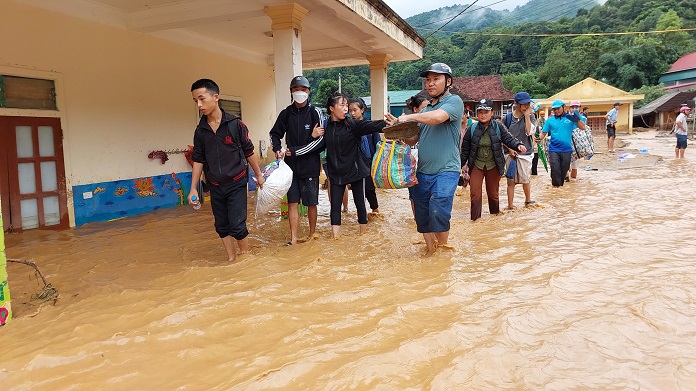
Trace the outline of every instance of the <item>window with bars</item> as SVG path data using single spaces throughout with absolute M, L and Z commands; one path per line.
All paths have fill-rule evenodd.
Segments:
M 0 75 L 0 107 L 5 108 L 33 109 L 44 110 L 57 110 L 55 87 L 55 82 L 52 80 L 48 80 L 4 75 Z

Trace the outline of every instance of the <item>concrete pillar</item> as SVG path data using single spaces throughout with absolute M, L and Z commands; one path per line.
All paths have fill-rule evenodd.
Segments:
M 381 120 L 388 111 L 387 75 L 387 66 L 393 57 L 387 54 L 380 54 L 376 55 L 366 56 L 369 62 L 370 74 L 371 100 L 371 120 Z
M 302 75 L 302 50 L 301 41 L 302 21 L 309 11 L 295 3 L 290 3 L 265 7 L 265 12 L 272 20 L 272 25 L 274 52 L 274 66 L 276 101 L 276 113 L 278 113 L 290 103 L 290 96 L 289 85 L 293 77 L 297 75 Z
M 6 260 L 4 240 L 4 233 L 2 229 L 0 229 L 0 326 L 5 325 L 11 318 L 10 294 L 8 282 L 8 278 L 6 266 Z M 2 216 L 0 212 L 0 228 L 3 226 Z
M 629 103 L 628 106 L 628 126 L 629 126 L 628 130 L 629 134 L 632 134 L 633 130 L 633 115 L 634 103 Z

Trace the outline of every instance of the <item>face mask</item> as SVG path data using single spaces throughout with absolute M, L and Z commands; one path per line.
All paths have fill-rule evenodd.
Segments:
M 301 104 L 305 102 L 308 98 L 309 94 L 303 91 L 296 91 L 292 93 L 292 97 L 294 101 L 295 102 Z

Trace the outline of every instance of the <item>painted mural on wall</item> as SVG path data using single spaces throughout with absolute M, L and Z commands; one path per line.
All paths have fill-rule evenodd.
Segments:
M 4 326 L 10 320 L 12 315 L 11 310 L 10 296 L 9 287 L 7 279 L 8 278 L 6 264 L 6 260 L 4 240 L 4 233 L 2 229 L 0 229 L 0 326 Z M 0 212 L 0 227 L 2 227 L 2 216 Z
M 191 181 L 192 172 L 183 172 L 149 177 L 73 186 L 73 197 L 75 213 L 75 221 L 77 226 L 92 222 L 107 221 L 172 206 L 187 204 L 188 187 Z

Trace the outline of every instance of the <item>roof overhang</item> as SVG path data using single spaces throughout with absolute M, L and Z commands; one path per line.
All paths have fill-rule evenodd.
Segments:
M 206 49 L 248 61 L 272 66 L 274 62 L 273 32 L 271 26 L 272 20 L 265 12 L 266 7 L 288 4 L 288 1 L 272 0 L 188 0 L 16 0 L 24 3 L 89 20 L 155 36 L 182 44 Z M 295 0 L 294 3 L 310 11 L 301 23 L 303 69 L 311 69 L 368 64 L 367 56 L 389 54 L 392 62 L 421 59 L 425 41 L 420 35 L 381 0 Z

